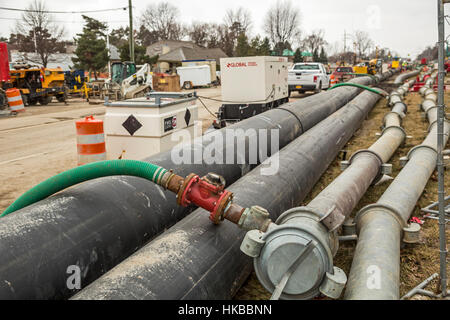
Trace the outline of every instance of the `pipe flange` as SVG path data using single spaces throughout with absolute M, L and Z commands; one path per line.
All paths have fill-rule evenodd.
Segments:
M 408 112 L 408 108 L 407 104 L 406 104 L 402 101 L 400 102 L 396 102 L 398 103 L 394 104 L 393 108 L 394 108 L 396 104 L 401 104 L 405 107 L 404 108 L 406 114 Z
M 428 94 L 423 100 L 421 104 L 422 106 L 426 101 L 430 101 L 432 103 L 436 104 L 437 100 L 435 96 L 434 96 L 435 98 L 433 99 L 428 97 L 427 99 Z
M 260 253 L 253 261 L 256 274 L 261 284 L 270 292 L 274 292 L 275 288 L 286 274 L 290 274 L 279 298 L 286 300 L 302 300 L 314 298 L 320 294 L 320 289 L 327 273 L 333 273 L 333 262 L 332 253 L 326 238 L 328 234 L 323 226 L 317 223 L 319 219 L 308 212 L 301 212 L 302 208 L 289 209 L 289 214 L 298 219 L 304 218 L 303 221 L 291 222 L 275 226 L 263 235 L 261 239 L 265 244 Z
M 293 218 L 304 213 L 306 213 L 305 217 L 306 216 L 307 216 L 316 221 L 319 221 L 322 215 L 318 212 L 306 206 L 302 206 L 300 207 L 295 207 L 288 210 L 284 212 L 279 216 L 275 222 L 278 225 L 280 225 L 288 222 L 290 218 Z
M 427 132 L 430 133 L 433 128 L 434 125 L 437 124 L 438 120 L 434 120 L 436 121 L 431 122 L 428 127 Z
M 434 105 L 430 107 L 426 110 L 422 109 L 426 114 L 431 110 L 436 109 L 438 109 L 438 106 Z
M 385 115 L 383 119 L 383 126 L 381 127 L 384 127 L 386 123 L 387 120 L 386 120 L 388 116 L 392 114 L 398 116 L 400 124 L 401 125 L 403 121 L 403 119 L 405 116 L 405 115 L 403 112 L 402 114 L 392 111 L 386 114 Z
M 385 204 L 381 204 L 375 203 L 376 204 L 371 204 L 366 206 L 359 211 L 356 215 L 354 219 L 354 221 L 356 225 L 356 231 L 359 236 L 360 228 L 360 219 L 366 214 L 372 211 L 379 210 L 386 212 L 392 215 L 396 220 L 399 224 L 400 228 L 403 228 L 407 226 L 407 224 L 404 220 L 400 212 L 398 212 L 395 208 Z
M 382 170 L 382 166 L 384 163 L 381 157 L 375 152 L 371 150 L 367 149 L 361 149 L 356 152 L 349 158 L 348 162 L 348 166 L 350 166 L 353 160 L 358 154 L 365 153 L 369 153 L 375 156 L 379 163 L 378 170 L 378 172 L 372 183 L 372 185 L 376 184 L 379 180 L 380 181 L 384 174 L 383 174 Z M 387 129 L 386 128 L 382 130 L 384 131 L 383 132 Z
M 422 108 L 423 112 L 428 113 L 428 111 L 433 109 L 434 108 L 439 108 L 436 105 L 436 103 L 432 102 L 429 100 L 427 101 L 429 101 L 433 104 L 426 109 L 424 107 L 425 104 L 423 103 L 421 106 L 421 110 Z
M 310 219 L 313 224 L 318 224 L 318 226 L 328 233 L 328 240 L 334 257 L 338 249 L 339 243 L 333 232 L 329 228 L 327 224 L 323 221 L 330 212 L 334 211 L 335 207 L 334 205 L 329 212 L 324 215 L 317 211 L 311 208 L 306 206 L 301 207 L 297 207 L 287 210 L 283 214 L 279 216 L 275 223 L 279 225 L 288 223 L 290 219 L 301 217 L 305 219 Z M 345 222 L 345 218 L 343 215 L 344 220 Z M 339 215 L 342 216 L 342 214 Z
M 411 149 L 406 156 L 407 161 L 409 161 L 411 159 L 412 155 L 412 153 L 418 149 L 422 148 L 426 148 L 431 150 L 435 152 L 437 155 L 437 149 L 434 148 L 428 145 L 421 144 L 421 145 L 416 146 Z
M 383 135 L 387 130 L 388 129 L 397 129 L 401 131 L 405 138 L 406 138 L 406 134 L 407 135 L 405 131 L 402 127 L 396 126 L 388 126 L 390 127 L 385 127 L 382 131 L 381 135 Z
M 334 204 L 327 213 L 323 214 L 318 212 L 306 206 L 294 208 L 285 212 L 277 219 L 276 223 L 281 224 L 285 223 L 290 219 L 285 219 L 288 217 L 294 212 L 298 217 L 299 212 L 310 214 L 316 217 L 321 224 L 329 231 L 327 232 L 332 232 L 342 225 L 346 218 L 337 208 Z M 294 215 L 291 216 L 294 217 Z

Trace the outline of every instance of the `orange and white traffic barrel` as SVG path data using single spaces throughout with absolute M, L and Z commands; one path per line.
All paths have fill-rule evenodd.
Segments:
M 9 106 L 12 112 L 24 112 L 25 110 L 24 104 L 21 95 L 20 90 L 15 88 L 11 88 L 11 89 L 6 90 L 6 94 Z
M 331 75 L 330 78 L 330 83 L 332 86 L 338 83 L 337 77 L 335 75 Z
M 78 165 L 82 165 L 93 162 L 99 161 L 106 160 L 106 151 L 104 129 L 103 121 L 96 119 L 95 120 L 93 116 L 89 116 L 84 119 L 76 121 L 77 138 L 78 160 Z

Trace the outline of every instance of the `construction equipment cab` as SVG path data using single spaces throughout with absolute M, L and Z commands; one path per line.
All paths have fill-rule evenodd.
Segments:
M 120 98 L 125 99 L 129 99 L 143 96 L 152 90 L 152 77 L 150 64 L 143 64 L 138 71 L 135 63 L 127 61 L 125 62 L 114 62 L 111 67 L 111 90 L 120 90 Z
M 134 74 L 136 73 L 136 65 L 134 62 L 126 61 L 124 62 L 113 62 L 111 66 L 111 81 L 121 85 L 124 79 L 128 78 Z
M 60 102 L 64 102 L 67 94 L 64 84 L 64 74 L 61 68 L 50 69 L 48 68 L 41 68 L 24 63 L 16 63 L 10 71 L 11 81 L 12 86 L 20 90 L 25 105 L 36 105 L 38 102 L 42 105 L 47 105 L 54 95 Z

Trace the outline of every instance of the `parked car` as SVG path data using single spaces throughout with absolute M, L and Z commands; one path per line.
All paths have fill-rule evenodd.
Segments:
M 321 91 L 322 89 L 326 89 L 330 87 L 330 79 L 329 74 L 330 74 L 322 63 L 309 62 L 307 63 L 297 63 L 289 70 L 288 77 L 288 82 L 289 96 L 292 91 L 298 91 L 299 93 L 303 93 L 307 91 L 314 91 L 317 93 Z
M 337 67 L 335 71 L 332 73 L 337 81 L 342 82 L 348 81 L 350 79 L 354 77 L 352 74 L 354 72 L 352 67 Z

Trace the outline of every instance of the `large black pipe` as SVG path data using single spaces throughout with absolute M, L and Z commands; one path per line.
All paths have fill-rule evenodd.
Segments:
M 208 213 L 202 209 L 198 209 L 73 297 L 76 299 L 229 299 L 234 295 L 251 271 L 253 261 L 239 250 L 245 232 L 233 224 L 227 221 L 218 226 L 212 224 L 208 219 Z M 287 209 L 297 205 L 302 201 L 341 149 L 352 136 L 379 98 L 376 94 L 366 91 L 361 94 L 344 107 L 295 140 L 279 152 L 279 171 L 274 175 L 263 175 L 261 169 L 262 165 L 240 179 L 228 189 L 235 194 L 234 203 L 248 207 L 258 205 L 266 208 L 274 219 Z
M 0 299 L 60 299 L 69 297 L 79 290 L 67 288 L 67 268 L 72 265 L 77 265 L 81 271 L 81 288 L 93 281 L 141 247 L 147 242 L 194 210 L 196 208 L 184 208 L 177 206 L 175 196 L 150 182 L 140 178 L 119 176 L 98 179 L 75 186 L 54 196 L 18 211 L 0 220 L 0 255 L 2 259 L 0 266 Z M 352 87 L 342 87 L 290 103 L 238 123 L 229 128 L 236 129 L 275 129 L 279 129 L 279 147 L 283 147 L 307 130 L 340 108 L 361 91 Z M 211 171 L 223 175 L 229 184 L 235 181 L 250 170 L 251 166 L 234 163 L 225 165 L 217 164 L 174 164 L 169 151 L 151 157 L 145 160 L 170 169 L 180 175 L 185 176 L 192 172 L 203 175 Z M 237 155 L 235 144 L 224 141 L 223 154 L 233 151 L 236 157 L 248 159 L 248 140 L 245 155 Z M 193 150 L 201 149 L 210 142 L 199 139 L 188 147 Z M 362 77 L 353 81 L 363 84 L 371 84 L 374 80 L 368 77 Z M 393 72 L 377 76 L 378 80 L 383 80 L 391 76 Z M 217 134 L 225 135 L 225 130 L 220 130 Z

